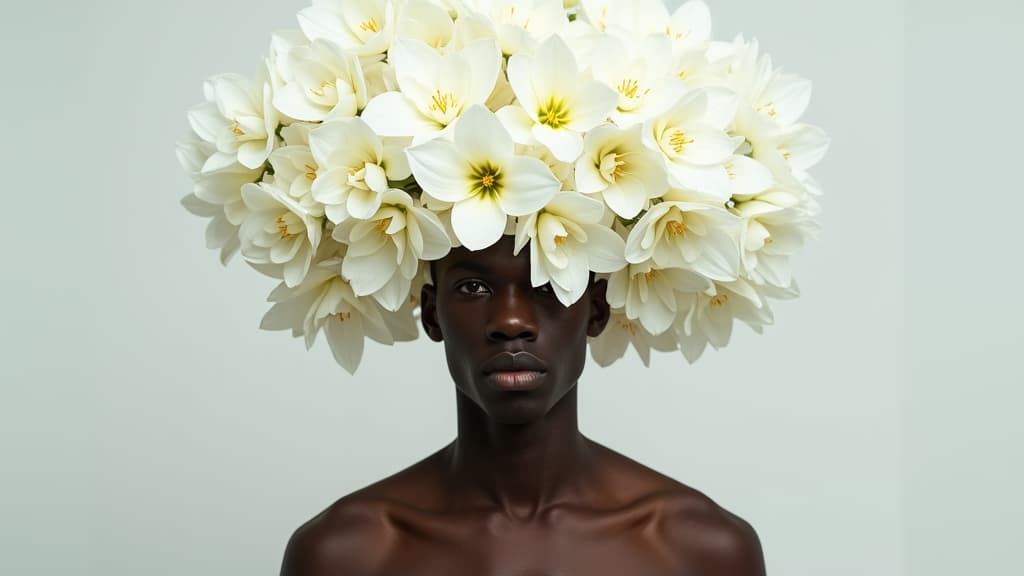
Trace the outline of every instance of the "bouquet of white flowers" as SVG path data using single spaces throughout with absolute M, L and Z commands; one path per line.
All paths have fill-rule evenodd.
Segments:
M 612 319 L 602 336 L 591 341 L 591 354 L 602 366 L 622 357 L 631 343 L 647 364 L 651 350 L 680 350 L 691 363 L 707 348 L 727 345 L 735 318 L 759 331 L 773 320 L 767 299 L 797 295 L 789 259 L 816 230 L 818 186 L 807 171 L 823 157 L 829 142 L 822 130 L 799 121 L 810 100 L 810 82 L 778 71 L 753 41 L 713 42 L 709 10 L 702 0 L 691 0 L 671 15 L 660 0 L 315 0 L 298 14 L 299 30 L 274 34 L 266 62 L 255 79 L 235 74 L 215 75 L 205 83 L 205 101 L 187 113 L 193 133 L 177 146 L 179 159 L 196 184 L 183 203 L 192 213 L 210 219 L 206 241 L 226 262 L 237 252 L 258 271 L 280 279 L 261 327 L 304 337 L 308 349 L 322 329 L 339 364 L 353 373 L 361 359 L 365 337 L 387 344 L 415 339 L 418 288 L 430 279 L 427 262 L 444 257 L 455 245 L 478 251 L 513 233 L 516 253 L 529 247 L 534 286 L 548 284 L 566 306 L 582 297 L 592 272 L 607 278 Z

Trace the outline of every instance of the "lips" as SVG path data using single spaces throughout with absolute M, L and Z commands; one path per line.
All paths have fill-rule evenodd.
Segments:
M 530 390 L 539 387 L 542 383 L 547 371 L 546 364 L 536 356 L 524 351 L 514 353 L 510 352 L 502 352 L 488 359 L 482 366 L 482 370 L 491 386 L 500 390 Z
M 489 359 L 483 364 L 482 368 L 483 374 L 488 375 L 497 372 L 515 372 L 519 371 L 540 372 L 547 372 L 547 366 L 542 360 L 530 353 L 525 351 L 517 352 L 504 352 L 497 354 Z

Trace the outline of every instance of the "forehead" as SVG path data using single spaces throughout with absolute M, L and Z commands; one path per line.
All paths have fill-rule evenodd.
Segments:
M 518 255 L 514 255 L 514 244 L 512 236 L 504 236 L 497 243 L 483 250 L 471 251 L 463 247 L 454 248 L 448 255 L 434 263 L 435 277 L 439 278 L 448 273 L 466 273 L 515 278 L 530 278 L 530 269 L 529 248 L 524 248 Z

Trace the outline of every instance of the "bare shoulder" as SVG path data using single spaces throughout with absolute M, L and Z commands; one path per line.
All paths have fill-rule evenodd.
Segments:
M 339 500 L 297 529 L 288 542 L 282 563 L 281 576 L 334 576 L 341 574 L 356 576 L 368 576 L 375 573 L 388 552 L 393 536 L 386 522 L 381 503 L 358 492 Z
M 658 511 L 662 543 L 684 564 L 693 572 L 708 576 L 765 576 L 763 553 L 759 537 L 750 523 L 727 510 L 700 491 L 617 453 L 613 453 L 619 460 L 620 473 L 626 475 L 632 485 L 640 487 L 645 501 Z
M 396 507 L 427 506 L 423 499 L 431 496 L 436 491 L 431 489 L 437 482 L 432 471 L 437 455 L 435 454 L 401 471 L 352 493 L 340 499 L 297 529 L 287 544 L 280 576 L 368 576 L 378 574 L 396 549 L 400 535 L 390 516 Z
M 697 490 L 681 484 L 671 497 L 665 524 L 666 540 L 686 562 L 699 569 L 699 573 L 711 576 L 764 576 L 765 572 L 763 553 L 759 537 L 754 529 L 748 522 L 720 506 L 710 498 Z

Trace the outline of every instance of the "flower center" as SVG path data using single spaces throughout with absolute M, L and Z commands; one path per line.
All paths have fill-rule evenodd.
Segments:
M 686 225 L 682 222 L 678 221 L 672 221 L 667 224 L 667 228 L 671 237 L 685 237 L 687 233 L 687 229 Z
M 661 275 L 657 269 L 652 269 L 647 272 L 643 274 L 645 280 L 648 284 L 652 282 L 657 279 Z
M 328 88 L 335 88 L 336 86 L 335 82 L 325 80 L 320 83 L 319 88 L 311 88 L 310 93 L 314 96 L 322 99 L 325 95 L 325 90 Z
M 289 218 L 290 214 L 283 214 L 278 216 L 275 221 L 277 229 L 279 233 L 279 238 L 283 240 L 289 239 L 298 235 L 290 231 L 290 225 L 293 223 L 289 221 L 294 218 Z
M 711 307 L 716 308 L 722 307 L 729 302 L 729 296 L 726 294 L 719 294 L 712 298 L 711 298 L 709 303 Z
M 495 196 L 499 194 L 501 190 L 502 176 L 501 169 L 487 161 L 486 163 L 474 167 L 470 177 L 471 186 L 471 193 L 473 196 L 482 195 L 489 197 Z
M 559 129 L 567 125 L 570 121 L 569 114 L 569 110 L 564 100 L 555 98 L 553 95 L 546 103 L 541 104 L 538 113 L 538 121 L 542 124 L 546 125 L 554 129 Z
M 617 322 L 620 327 L 631 335 L 636 336 L 638 332 L 636 325 L 632 322 L 624 319 L 619 319 Z
M 305 177 L 311 181 L 315 181 L 317 177 L 317 168 L 307 163 L 304 166 L 306 170 Z
M 374 17 L 371 17 L 369 20 L 362 22 L 359 26 L 361 30 L 365 32 L 378 33 L 380 32 L 380 28 Z
M 386 231 L 390 226 L 392 222 L 392 217 L 388 217 L 381 220 L 379 220 L 375 226 L 376 229 L 381 236 L 385 236 L 387 235 Z
M 768 100 L 756 109 L 759 113 L 765 114 L 773 119 L 777 117 L 777 111 L 775 108 L 774 101 Z
M 562 235 L 558 235 L 554 237 L 554 242 L 557 248 L 561 246 L 567 241 L 568 237 L 569 236 Z
M 441 114 L 447 114 L 449 110 L 454 109 L 456 106 L 454 94 L 448 93 L 443 93 L 438 89 L 432 97 L 431 102 L 430 109 Z
M 246 135 L 245 130 L 241 129 L 240 124 L 237 118 L 236 118 L 231 128 L 231 132 L 236 136 L 240 137 Z
M 335 318 L 337 318 L 339 322 L 345 322 L 351 319 L 352 318 L 352 314 L 350 313 L 343 312 L 336 314 Z
M 670 145 L 676 154 L 681 154 L 686 146 L 694 142 L 693 140 L 688 138 L 685 133 L 680 130 L 675 130 L 671 135 L 669 141 Z
M 623 79 L 617 86 L 617 90 L 624 96 L 631 99 L 636 98 L 639 91 L 639 82 L 634 79 Z
M 626 162 L 622 160 L 625 154 L 613 153 L 604 156 L 601 161 L 600 167 L 600 171 L 605 180 L 613 184 L 619 176 L 625 171 Z

